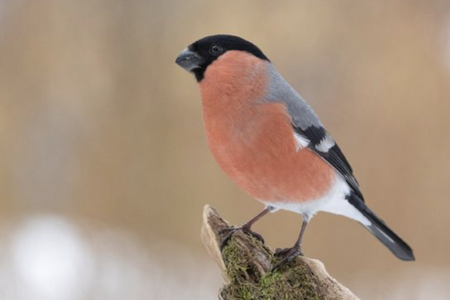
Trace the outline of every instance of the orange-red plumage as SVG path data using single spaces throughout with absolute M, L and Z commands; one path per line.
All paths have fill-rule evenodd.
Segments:
M 200 82 L 200 87 L 202 98 L 204 119 L 209 146 L 216 160 L 228 175 L 242 188 L 254 197 L 267 203 L 274 202 L 303 202 L 321 197 L 328 191 L 334 180 L 335 172 L 330 166 L 308 148 L 297 151 L 291 119 L 284 105 L 280 103 L 266 103 L 263 98 L 267 79 L 266 70 L 266 62 L 242 51 L 229 51 L 217 60 L 207 69 L 205 79 Z

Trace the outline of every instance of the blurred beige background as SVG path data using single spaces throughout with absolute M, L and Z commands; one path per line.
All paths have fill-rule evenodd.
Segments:
M 262 206 L 232 184 L 215 163 L 207 148 L 203 131 L 199 93 L 194 79 L 173 63 L 175 56 L 191 42 L 210 34 L 229 33 L 247 38 L 262 48 L 284 76 L 314 107 L 351 162 L 370 206 L 415 249 L 417 263 L 405 263 L 396 259 L 364 229 L 353 221 L 323 213 L 314 218 L 305 236 L 304 249 L 307 255 L 322 260 L 333 275 L 363 299 L 450 299 L 450 261 L 449 175 L 450 51 L 450 3 L 444 0 L 354 1 L 273 1 L 251 0 L 242 1 L 68 0 L 0 0 L 0 300 L 151 299 L 216 299 L 222 279 L 203 249 L 199 237 L 202 207 L 209 202 L 232 223 L 240 224 L 256 214 Z M 298 235 L 301 218 L 285 211 L 264 218 L 255 228 L 272 248 L 290 246 Z

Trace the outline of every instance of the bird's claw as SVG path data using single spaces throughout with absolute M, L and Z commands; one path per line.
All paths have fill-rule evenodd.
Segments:
M 304 254 L 299 246 L 295 246 L 291 248 L 281 249 L 279 248 L 275 250 L 274 256 L 277 257 L 281 257 L 281 260 L 279 261 L 273 266 L 272 271 L 276 270 L 281 266 L 287 263 L 290 263 L 295 257 L 300 256 L 304 256 Z
M 241 226 L 237 227 L 229 227 L 219 231 L 219 234 L 224 236 L 222 239 L 220 246 L 221 252 L 226 245 L 235 232 L 241 230 L 246 234 L 248 234 L 252 236 L 257 239 L 263 244 L 265 243 L 264 238 L 259 234 L 251 230 L 245 226 Z
M 285 249 L 278 248 L 275 250 L 274 255 L 276 257 L 282 257 L 286 256 L 289 252 L 296 248 L 298 247 L 294 247 L 293 247 L 291 248 L 283 248 Z M 300 247 L 299 246 L 298 249 L 299 255 L 302 256 L 304 255 Z

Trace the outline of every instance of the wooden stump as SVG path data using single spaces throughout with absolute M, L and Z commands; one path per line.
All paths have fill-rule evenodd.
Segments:
M 289 263 L 272 272 L 272 267 L 278 260 L 270 249 L 257 239 L 240 231 L 236 231 L 221 251 L 220 246 L 224 237 L 222 230 L 232 227 L 208 204 L 204 209 L 201 236 L 203 242 L 210 256 L 214 259 L 222 273 L 225 283 L 219 294 L 220 298 L 224 300 L 240 299 L 281 300 L 306 299 L 359 299 L 347 288 L 342 285 L 328 274 L 324 266 L 320 261 L 304 257 L 298 257 Z

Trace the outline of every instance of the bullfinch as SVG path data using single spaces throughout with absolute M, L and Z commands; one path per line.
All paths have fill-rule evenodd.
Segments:
M 379 218 L 368 208 L 353 172 L 352 168 L 337 144 L 327 131 L 312 108 L 289 84 L 280 74 L 268 58 L 257 46 L 237 36 L 225 35 L 212 35 L 199 40 L 188 46 L 176 59 L 177 64 L 194 75 L 200 87 L 204 123 L 209 147 L 216 161 L 229 177 L 240 187 L 266 206 L 262 212 L 238 229 L 251 234 L 251 227 L 255 222 L 268 213 L 282 209 L 302 214 L 303 221 L 299 236 L 293 247 L 279 252 L 282 257 L 281 262 L 288 261 L 301 253 L 301 243 L 307 224 L 317 212 L 322 211 L 345 216 L 359 222 L 397 257 L 405 261 L 415 261 L 412 249 Z

